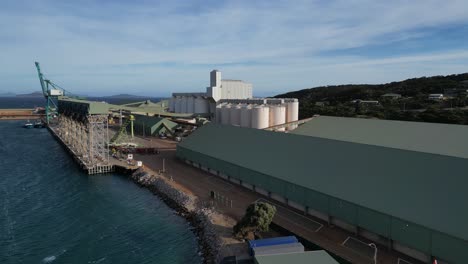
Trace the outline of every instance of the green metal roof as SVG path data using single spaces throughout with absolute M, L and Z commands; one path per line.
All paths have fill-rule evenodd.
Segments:
M 65 110 L 67 109 L 60 109 L 61 108 L 66 108 L 71 111 L 78 112 L 82 114 L 91 114 L 89 115 L 98 114 L 108 114 L 110 105 L 106 103 L 100 102 L 91 101 L 75 99 L 66 97 L 60 97 L 59 100 L 59 109 L 60 112 Z
M 171 117 L 190 118 L 194 116 L 194 114 L 180 113 L 175 113 L 165 112 L 165 106 L 168 100 L 155 103 L 148 101 L 137 102 L 123 105 L 110 104 L 102 102 L 85 100 L 77 99 L 66 97 L 59 97 L 59 105 L 61 101 L 63 106 L 69 109 L 76 112 L 85 112 L 89 114 L 107 114 L 111 110 L 118 110 L 120 109 L 129 111 L 133 113 L 147 113 L 151 114 L 167 116 Z
M 340 264 L 324 250 L 319 250 L 317 251 L 308 251 L 301 253 L 295 253 L 274 255 L 260 256 L 255 257 L 256 264 L 282 264 L 286 263 L 291 264 Z
M 134 115 L 135 119 L 134 124 L 137 125 L 143 125 L 147 127 L 161 126 L 163 122 L 168 128 L 172 129 L 178 125 L 177 123 L 171 121 L 166 118 L 160 117 L 150 116 L 138 115 Z
M 304 135 L 372 145 L 437 154 L 457 157 L 468 158 L 468 126 L 447 124 L 382 120 L 372 119 L 354 118 L 323 116 L 318 116 L 290 132 L 293 134 Z
M 178 146 L 283 180 L 383 213 L 451 235 L 468 241 L 468 193 L 466 189 L 468 178 L 466 174 L 468 167 L 468 159 L 362 144 L 333 140 L 322 138 L 266 131 L 262 130 L 212 124 L 208 124 L 198 129 Z M 458 140 L 466 140 L 464 136 Z

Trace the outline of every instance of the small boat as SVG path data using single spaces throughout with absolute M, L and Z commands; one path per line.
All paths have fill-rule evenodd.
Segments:
M 34 125 L 35 128 L 44 128 L 44 125 L 41 120 L 39 120 L 35 122 Z
M 32 123 L 28 120 L 24 125 L 25 128 L 33 128 L 34 127 L 33 123 Z

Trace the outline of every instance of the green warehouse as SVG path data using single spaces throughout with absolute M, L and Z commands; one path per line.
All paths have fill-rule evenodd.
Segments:
M 428 263 L 434 258 L 444 262 L 461 264 L 468 263 L 468 178 L 465 173 L 468 169 L 468 126 L 349 118 L 315 117 L 289 134 L 254 129 L 212 124 L 201 127 L 177 146 L 177 156 L 188 163 L 296 208 L 398 251 Z
M 171 121 L 166 118 L 160 117 L 150 116 L 138 115 L 134 115 L 135 119 L 134 124 L 134 132 L 139 135 L 150 136 L 156 136 L 161 133 L 165 133 L 172 134 L 174 130 L 177 125 L 177 123 Z

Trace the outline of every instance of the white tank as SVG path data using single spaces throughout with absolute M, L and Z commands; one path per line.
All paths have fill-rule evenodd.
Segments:
M 181 113 L 182 105 L 182 99 L 180 97 L 176 97 L 175 100 L 175 104 L 174 109 L 175 113 Z
M 195 98 L 194 103 L 194 113 L 208 113 L 208 103 L 207 99 L 204 98 L 200 96 L 199 96 Z
M 234 105 L 231 107 L 230 114 L 230 124 L 234 126 L 240 126 L 240 121 L 241 115 L 240 117 L 241 111 L 241 105 Z
M 269 106 L 260 105 L 259 106 L 253 107 L 252 110 L 252 128 L 263 129 L 268 127 L 269 125 Z
M 183 96 L 185 97 L 181 97 L 181 108 L 180 113 L 187 113 L 187 97 Z
M 286 122 L 291 122 L 296 121 L 298 120 L 299 106 L 299 102 L 297 101 L 293 101 L 295 102 L 288 102 L 287 105 Z M 296 126 L 298 125 L 288 126 L 288 130 L 292 130 L 298 127 Z
M 222 107 L 226 104 L 220 104 L 216 106 L 215 117 L 215 122 L 221 124 L 222 118 L 221 119 L 222 113 Z
M 187 113 L 194 113 L 194 102 L 195 98 L 193 96 L 189 96 L 188 98 L 187 96 L 187 110 L 186 108 Z
M 230 115 L 231 105 L 229 104 L 225 104 L 227 105 L 222 106 L 221 111 L 221 123 L 225 125 L 231 124 L 230 123 Z
M 175 105 L 173 105 L 174 101 L 174 97 L 171 97 L 169 100 L 169 106 L 168 108 L 169 112 L 173 112 L 174 110 L 173 106 Z
M 240 118 L 240 126 L 243 127 L 252 127 L 252 117 L 251 119 L 252 111 L 252 105 L 243 105 L 241 109 Z
M 277 105 L 273 106 L 270 106 L 269 119 L 269 127 L 282 124 L 286 123 L 286 107 L 283 105 Z M 281 129 L 277 129 L 277 131 L 282 131 L 286 130 L 283 128 L 279 128 Z

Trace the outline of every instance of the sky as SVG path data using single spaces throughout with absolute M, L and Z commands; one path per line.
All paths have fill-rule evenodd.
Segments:
M 0 5 L 0 92 L 24 93 L 41 90 L 34 62 L 39 61 L 43 72 L 50 80 L 73 93 L 92 96 L 110 95 L 124 93 L 168 97 L 173 92 L 203 92 L 209 84 L 209 71 L 219 69 L 225 79 L 239 79 L 252 83 L 255 96 L 270 96 L 286 92 L 325 85 L 368 83 L 372 84 L 403 80 L 415 77 L 452 74 L 468 72 L 468 0 L 326 0 L 322 1 L 292 0 L 257 0 L 253 1 L 193 0 L 152 1 L 148 0 L 82 0 L 78 1 L 52 0 L 1 0 Z

